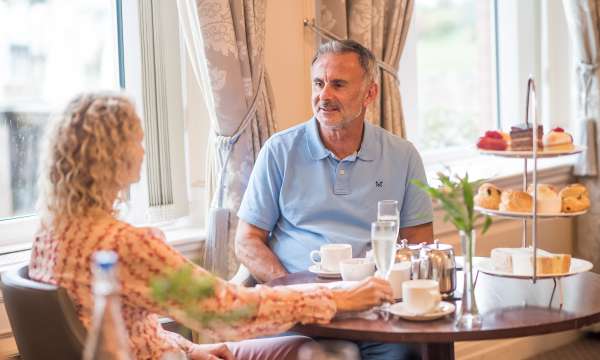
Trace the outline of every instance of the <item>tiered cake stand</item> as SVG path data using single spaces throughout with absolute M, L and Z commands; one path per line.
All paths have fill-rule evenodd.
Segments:
M 584 214 L 586 211 L 571 213 L 557 213 L 551 214 L 545 213 L 539 214 L 537 210 L 537 165 L 538 159 L 572 155 L 582 152 L 583 148 L 577 146 L 571 151 L 538 151 L 538 134 L 537 129 L 538 125 L 536 113 L 535 98 L 535 84 L 533 79 L 529 77 L 526 106 L 526 124 L 529 124 L 530 115 L 533 119 L 533 151 L 498 151 L 480 150 L 480 154 L 523 159 L 524 164 L 523 177 L 523 191 L 527 192 L 528 182 L 527 174 L 529 158 L 533 164 L 532 175 L 533 195 L 532 213 L 508 212 L 477 207 L 474 209 L 486 215 L 516 219 L 523 219 L 522 247 L 532 246 L 534 260 L 537 256 L 538 248 L 538 218 L 563 218 L 572 217 Z M 489 275 L 522 279 L 529 279 L 535 284 L 538 279 L 553 279 L 554 285 L 550 299 L 550 305 L 558 286 L 559 303 L 562 308 L 563 298 L 560 278 L 591 270 L 592 264 L 585 260 L 572 258 L 569 272 L 561 274 L 539 275 L 537 271 L 537 262 L 533 260 L 533 273 L 529 275 L 515 274 L 496 270 L 492 264 L 489 257 L 475 264 L 478 271 L 476 277 L 475 284 L 480 271 Z M 529 222 L 531 222 L 531 241 L 529 241 L 527 231 Z

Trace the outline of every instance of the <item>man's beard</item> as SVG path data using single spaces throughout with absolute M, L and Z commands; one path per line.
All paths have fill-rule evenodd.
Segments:
M 323 119 L 325 123 L 327 123 L 328 127 L 337 129 L 341 129 L 346 127 L 351 124 L 362 115 L 367 111 L 364 107 L 361 107 L 354 116 L 347 120 L 343 118 L 339 123 L 333 124 L 328 123 L 327 119 Z M 323 102 L 318 105 L 317 109 L 317 113 L 324 109 L 336 108 L 341 116 L 340 108 L 339 104 L 334 104 L 330 105 L 331 102 Z

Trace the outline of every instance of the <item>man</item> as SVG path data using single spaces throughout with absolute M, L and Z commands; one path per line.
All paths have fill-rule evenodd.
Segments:
M 352 245 L 354 256 L 363 256 L 370 244 L 370 223 L 376 219 L 378 200 L 390 199 L 398 200 L 400 211 L 400 238 L 407 238 L 411 243 L 430 242 L 433 238 L 431 201 L 426 194 L 410 183 L 412 179 L 426 180 L 421 158 L 412 144 L 366 122 L 365 115 L 367 107 L 376 97 L 378 88 L 374 80 L 376 60 L 370 51 L 353 40 L 328 42 L 319 48 L 312 62 L 312 105 L 314 117 L 307 122 L 273 135 L 265 144 L 258 157 L 238 214 L 240 219 L 236 239 L 236 255 L 257 280 L 265 282 L 295 272 L 306 270 L 310 266 L 309 252 L 327 243 L 348 243 Z M 375 358 L 380 351 L 368 351 L 373 344 L 359 344 L 363 358 Z M 388 346 L 378 344 L 377 348 L 386 350 L 381 358 L 395 359 Z

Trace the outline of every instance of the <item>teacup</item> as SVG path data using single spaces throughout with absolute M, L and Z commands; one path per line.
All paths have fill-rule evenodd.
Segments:
M 403 303 L 405 304 L 406 310 L 416 315 L 420 315 L 425 314 L 437 308 L 441 300 L 441 295 L 439 291 L 439 283 L 434 280 L 411 280 L 402 282 L 402 289 Z
M 339 266 L 341 274 L 343 280 L 348 281 L 357 281 L 362 280 L 368 277 L 373 275 L 375 271 L 375 264 L 372 260 L 365 258 L 352 258 L 350 259 L 345 259 L 340 261 Z
M 393 292 L 394 299 L 398 299 L 402 298 L 402 285 L 405 281 L 409 281 L 411 279 L 411 275 L 412 263 L 407 261 L 402 261 L 404 262 L 395 263 L 392 268 L 388 279 L 392 288 Z
M 352 258 L 352 246 L 349 244 L 325 244 L 320 247 L 320 250 L 313 250 L 310 254 L 310 258 L 313 263 L 320 266 L 321 270 L 340 273 L 340 266 L 339 268 L 340 261 Z M 315 256 L 319 256 L 320 261 L 315 260 Z

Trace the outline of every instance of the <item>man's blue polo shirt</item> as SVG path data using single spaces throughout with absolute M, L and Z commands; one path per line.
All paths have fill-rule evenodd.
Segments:
M 247 187 L 238 215 L 244 221 L 270 232 L 269 245 L 289 272 L 305 271 L 310 265 L 309 252 L 327 243 L 348 243 L 352 245 L 354 257 L 363 256 L 370 245 L 370 224 L 377 218 L 377 201 L 387 199 L 398 200 L 400 211 L 400 227 L 408 227 L 432 222 L 432 206 L 428 195 L 409 182 L 414 178 L 427 182 L 421 158 L 412 144 L 380 128 L 365 122 L 362 144 L 358 152 L 340 160 L 322 144 L 318 130 L 317 120 L 313 118 L 307 122 L 273 135 L 261 149 Z

